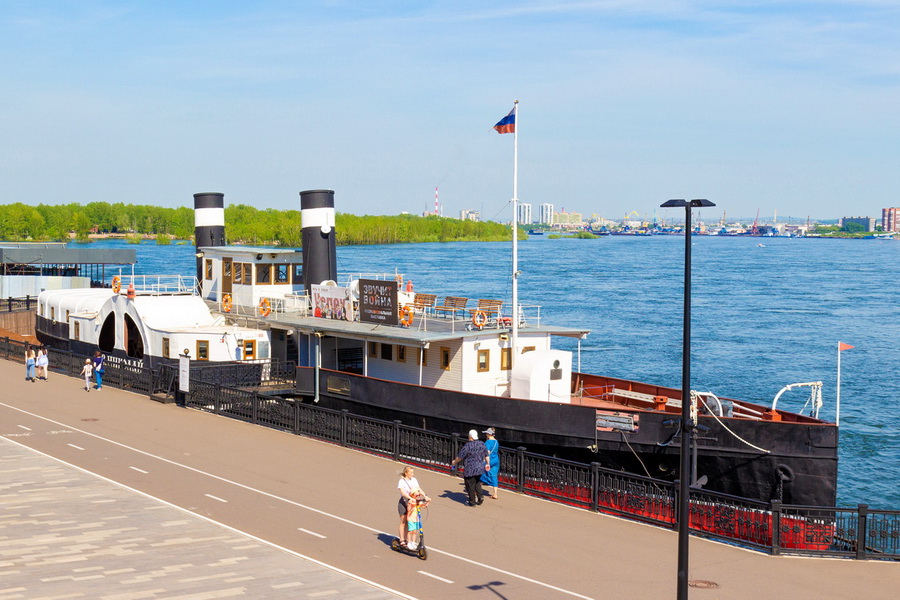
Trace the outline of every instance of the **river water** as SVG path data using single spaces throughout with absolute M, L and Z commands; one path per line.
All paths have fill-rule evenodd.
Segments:
M 855 346 L 841 353 L 840 457 L 838 498 L 841 505 L 864 503 L 876 508 L 900 508 L 900 312 L 897 289 L 900 272 L 900 243 L 891 241 L 697 236 L 692 239 L 692 389 L 768 404 L 786 383 L 822 381 L 824 406 L 820 416 L 833 421 L 836 415 L 837 341 Z M 541 314 L 546 323 L 589 328 L 592 332 L 581 344 L 582 371 L 681 388 L 684 238 L 676 236 L 629 237 L 615 236 L 592 240 L 558 239 L 536 236 L 519 243 L 519 302 L 542 305 Z M 511 244 L 469 242 L 339 247 L 337 252 L 339 272 L 401 272 L 421 292 L 501 299 L 510 304 Z M 153 242 L 130 246 L 121 241 L 102 241 L 91 247 L 126 247 L 138 250 L 137 274 L 190 274 L 195 270 L 194 248 L 188 244 L 157 246 Z M 782 395 L 779 407 L 798 411 L 808 397 L 808 387 Z M 575 342 L 563 338 L 554 345 L 575 350 Z

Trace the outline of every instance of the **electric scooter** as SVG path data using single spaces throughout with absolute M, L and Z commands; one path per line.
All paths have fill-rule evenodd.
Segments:
M 428 503 L 423 499 L 415 499 L 414 515 L 416 520 L 407 522 L 414 523 L 414 530 L 418 532 L 416 540 L 408 545 L 401 544 L 400 538 L 394 538 L 391 543 L 392 550 L 403 553 L 416 556 L 422 560 L 427 560 L 427 551 L 424 540 L 424 532 L 421 511 Z

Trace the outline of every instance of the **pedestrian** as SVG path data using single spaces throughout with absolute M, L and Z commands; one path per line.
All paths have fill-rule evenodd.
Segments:
M 36 360 L 37 373 L 39 378 L 45 381 L 48 381 L 48 375 L 49 357 L 47 349 L 42 347 L 38 350 Z
M 93 368 L 92 362 L 90 358 L 86 358 L 85 363 L 82 369 L 80 374 L 84 376 L 85 390 L 89 392 L 90 390 Z
M 499 450 L 499 443 L 495 438 L 495 429 L 491 426 L 483 432 L 486 436 L 485 446 L 489 454 L 489 470 L 482 474 L 480 478 L 482 484 L 490 487 L 494 490 L 491 495 L 491 499 L 498 499 L 499 483 L 498 479 L 500 463 Z
M 478 439 L 478 432 L 473 429 L 469 431 L 468 441 L 461 449 L 458 456 L 451 462 L 451 467 L 455 467 L 458 463 L 462 462 L 465 485 L 468 498 L 467 505 L 473 507 L 483 503 L 483 493 L 480 483 L 481 476 L 490 468 L 489 461 L 489 454 L 485 444 Z
M 398 510 L 400 518 L 399 531 L 398 537 L 401 546 L 407 546 L 409 541 L 414 541 L 416 529 L 409 530 L 409 515 L 414 512 L 415 503 L 420 499 L 425 503 L 430 502 L 430 498 L 427 497 L 421 489 L 417 480 L 414 476 L 414 469 L 408 465 L 400 473 L 400 479 L 398 483 L 398 487 L 401 496 L 398 505 Z
M 104 366 L 105 358 L 100 351 L 96 351 L 92 362 L 93 364 L 93 372 L 95 379 L 98 392 L 102 389 L 102 379 L 105 371 Z
M 35 382 L 36 355 L 34 349 L 30 345 L 26 345 L 25 350 L 26 377 L 26 381 Z

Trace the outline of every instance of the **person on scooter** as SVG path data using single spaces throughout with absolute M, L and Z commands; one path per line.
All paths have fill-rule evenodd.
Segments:
M 398 483 L 398 487 L 401 496 L 398 505 L 398 510 L 400 518 L 398 538 L 402 547 L 406 547 L 408 539 L 415 534 L 416 528 L 412 531 L 408 531 L 408 515 L 412 511 L 418 496 L 424 498 L 425 502 L 430 502 L 430 498 L 427 497 L 421 489 L 417 480 L 414 476 L 414 469 L 408 465 L 400 473 L 400 479 Z

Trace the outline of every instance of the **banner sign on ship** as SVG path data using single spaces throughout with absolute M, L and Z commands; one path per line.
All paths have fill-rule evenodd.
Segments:
M 314 316 L 324 318 L 340 320 L 352 320 L 352 312 L 349 288 L 344 287 L 320 285 L 311 285 L 311 291 Z
M 373 280 L 359 279 L 359 301 L 360 321 L 379 324 L 398 325 L 398 286 L 396 281 Z

